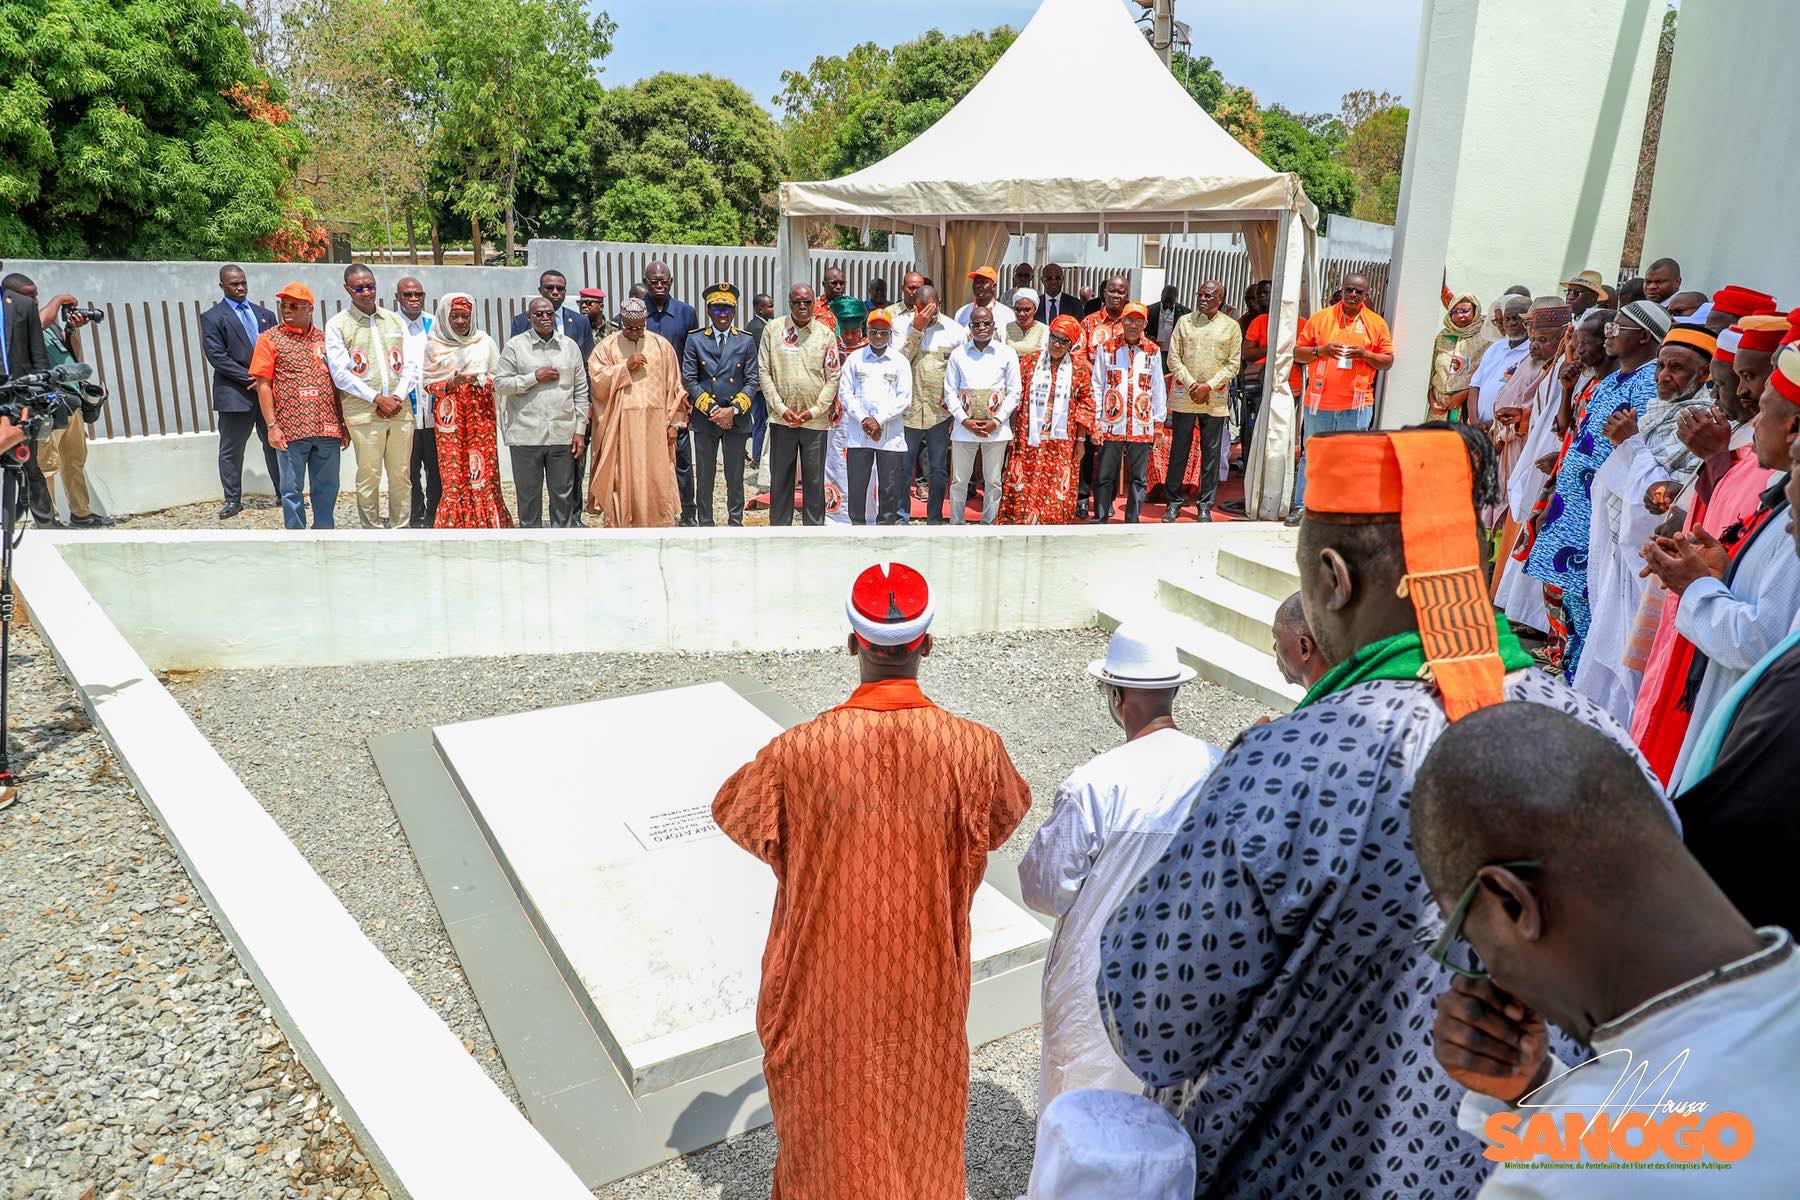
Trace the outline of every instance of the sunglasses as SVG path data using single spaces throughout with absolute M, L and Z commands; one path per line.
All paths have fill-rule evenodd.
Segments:
M 374 294 L 377 290 L 377 286 L 373 283 L 366 285 L 350 285 L 347 290 L 353 294 L 360 295 Z
M 797 307 L 810 308 L 813 302 L 807 299 L 790 299 L 790 307 Z
M 1434 941 L 1428 951 L 1428 956 L 1434 961 L 1458 975 L 1473 980 L 1484 980 L 1490 978 L 1490 973 L 1481 966 L 1473 947 L 1461 940 L 1461 930 L 1479 889 L 1479 873 L 1470 881 L 1447 919 L 1443 933 Z M 1540 861 L 1520 860 L 1493 864 L 1510 871 L 1542 869 Z M 1467 964 L 1452 960 L 1459 955 L 1467 959 Z
M 1344 295 L 1366 295 L 1368 289 L 1351 287 L 1347 287 L 1343 289 Z
M 426 294 L 423 290 L 402 290 L 397 293 L 398 297 L 409 299 L 423 299 Z

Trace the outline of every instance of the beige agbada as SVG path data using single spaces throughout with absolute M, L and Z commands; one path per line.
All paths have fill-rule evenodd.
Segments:
M 675 448 L 670 430 L 687 427 L 688 405 L 673 347 L 666 339 L 646 329 L 640 342 L 629 341 L 622 330 L 609 335 L 597 345 L 588 363 L 592 392 L 590 428 L 595 461 L 590 482 L 588 511 L 602 514 L 608 528 L 674 527 L 680 510 L 674 466 Z M 635 370 L 627 367 L 628 359 L 641 352 L 646 362 Z

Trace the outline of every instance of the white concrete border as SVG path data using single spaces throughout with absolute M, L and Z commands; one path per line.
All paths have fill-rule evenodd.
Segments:
M 638 530 L 234 532 L 116 531 L 55 535 L 63 559 L 144 659 L 155 669 L 332 665 L 543 653 L 830 649 L 846 638 L 842 601 L 855 574 L 875 560 L 894 558 L 923 570 L 936 589 L 938 635 L 1083 627 L 1121 587 L 1152 599 L 1159 572 L 1210 573 L 1222 542 L 1279 544 L 1282 528 L 1274 524 L 895 529 Z
M 468 1055 L 455 1035 L 361 931 L 352 917 L 167 692 L 62 560 L 51 540 L 27 536 L 15 559 L 19 585 L 40 631 L 142 800 L 154 815 L 292 1044 L 355 1131 L 362 1147 L 393 1192 L 419 1200 L 489 1200 L 496 1196 L 588 1200 L 589 1193 L 573 1172 Z

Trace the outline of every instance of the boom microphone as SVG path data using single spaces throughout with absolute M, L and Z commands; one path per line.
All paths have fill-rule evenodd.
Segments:
M 31 387 L 54 386 L 89 379 L 94 373 L 93 365 L 87 363 L 75 362 L 62 365 L 40 372 L 17 376 L 3 382 L 8 385 L 18 387 Z

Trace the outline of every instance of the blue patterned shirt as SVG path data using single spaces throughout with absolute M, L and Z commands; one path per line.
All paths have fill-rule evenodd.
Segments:
M 1121 1058 L 1192 1135 L 1197 1150 L 1197 1197 L 1470 1198 L 1488 1173 L 1481 1142 L 1459 1130 L 1456 1113 L 1464 1091 L 1436 1063 L 1429 1043 L 1435 1001 L 1452 977 L 1426 954 L 1444 924 L 1410 848 L 1408 802 L 1416 773 L 1447 722 L 1434 688 L 1419 682 L 1373 681 L 1351 687 L 1241 736 L 1217 767 L 1165 855 L 1136 885 L 1101 932 L 1098 1000 Z M 1509 674 L 1507 698 L 1558 708 L 1633 749 L 1628 733 L 1594 703 L 1542 670 Z

